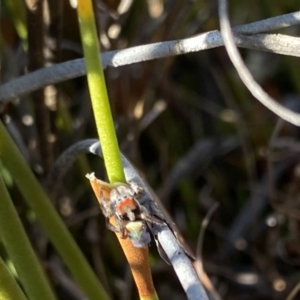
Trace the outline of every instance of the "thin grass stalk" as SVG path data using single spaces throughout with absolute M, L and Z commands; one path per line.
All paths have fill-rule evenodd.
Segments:
M 80 26 L 81 37 L 83 46 L 87 75 L 88 83 L 92 104 L 98 135 L 103 146 L 103 152 L 106 170 L 110 183 L 121 182 L 125 182 L 125 177 L 122 166 L 119 148 L 113 122 L 104 76 L 102 64 L 98 56 L 100 51 L 98 41 L 92 4 L 90 0 L 78 0 L 78 15 Z
M 9 194 L 6 188 L 1 175 L 0 176 L 0 237 L 10 258 L 12 261 L 22 284 L 30 300 L 38 300 L 42 299 L 47 300 L 52 300 L 56 299 L 42 268 L 33 250 L 27 237 L 21 222 L 15 209 Z M 0 281 L 1 285 L 5 288 L 4 284 Z M 0 293 L 1 294 L 2 287 L 1 286 Z M 21 299 L 17 297 L 16 299 Z
M 23 292 L 7 268 L 1 257 L 0 258 L 0 300 L 17 300 L 15 299 L 22 300 L 27 300 Z
M 42 188 L 28 166 L 6 130 L 1 121 L 0 123 L 0 158 L 3 164 L 10 172 L 16 184 L 20 190 L 28 204 L 30 205 L 47 235 L 55 247 L 77 282 L 83 291 L 90 300 L 96 300 L 100 299 L 107 300 L 109 298 L 80 250 L 64 224 L 52 205 Z M 41 297 L 39 300 L 45 298 Z
M 98 55 L 100 51 L 97 37 L 95 21 L 91 0 L 78 0 L 78 5 L 77 9 L 86 67 L 88 83 L 98 135 L 101 142 L 106 170 L 110 183 L 121 182 L 126 182 L 121 159 L 119 148 L 115 131 L 104 77 L 102 63 Z M 117 237 L 121 245 L 129 264 L 141 299 L 153 300 L 158 299 L 153 283 L 152 277 L 149 264 L 149 252 L 148 248 L 135 248 L 128 238 L 122 239 L 117 232 Z M 112 217 L 110 221 L 113 225 L 116 219 Z

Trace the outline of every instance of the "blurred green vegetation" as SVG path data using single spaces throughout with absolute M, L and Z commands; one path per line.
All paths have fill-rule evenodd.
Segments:
M 190 247 L 195 251 L 202 220 L 215 202 L 219 202 L 220 206 L 213 216 L 207 230 L 202 250 L 205 269 L 223 299 L 285 299 L 299 281 L 300 248 L 299 241 L 300 221 L 299 190 L 299 129 L 283 122 L 255 100 L 243 85 L 223 48 L 109 69 L 105 71 L 107 85 L 119 142 L 122 150 L 142 172 L 174 219 Z M 42 93 L 46 116 L 35 115 L 35 104 L 32 95 L 26 95 L 7 104 L 0 104 L 0 117 L 29 165 L 42 185 L 46 184 L 47 172 L 61 152 L 79 140 L 97 136 L 88 93 L 86 78 L 80 78 L 45 88 Z M 125 259 L 114 235 L 105 228 L 105 223 L 85 177 L 86 171 L 97 171 L 100 178 L 105 178 L 102 161 L 94 157 L 85 157 L 75 164 L 65 177 L 53 202 L 71 233 L 109 294 L 114 299 L 138 299 Z M 218 29 L 217 1 L 117 1 L 94 1 L 99 37 L 103 51 L 122 49 L 132 46 L 187 37 L 206 31 Z M 269 53 L 243 49 L 241 54 L 256 79 L 267 92 L 280 102 L 296 111 L 300 111 L 299 59 Z M 27 45 L 28 32 L 37 30 L 27 25 L 25 1 L 1 1 L 0 26 L 1 84 L 28 72 L 30 61 Z M 47 273 L 58 299 L 80 299 L 80 293 L 43 231 L 29 216 L 31 212 L 16 186 L 12 184 L 12 176 L 0 163 L 0 170 L 27 234 Z M 45 1 L 42 50 L 45 66 L 82 57 L 76 11 L 66 1 Z M 299 8 L 296 1 L 229 1 L 231 25 L 243 24 L 295 11 Z M 161 299 L 186 299 L 172 269 L 159 258 L 155 246 L 151 245 L 151 260 L 155 285 Z M 36 122 L 38 118 L 49 121 L 46 133 L 48 148 L 44 153 Z M 284 30 L 285 34 L 299 36 L 299 25 Z M 6 255 L 0 246 L 0 255 L 3 259 Z M 127 9 L 120 9 L 125 3 L 129 3 Z

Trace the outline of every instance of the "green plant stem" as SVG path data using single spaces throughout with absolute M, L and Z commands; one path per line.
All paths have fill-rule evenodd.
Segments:
M 9 135 L 1 121 L 0 124 L 0 158 L 3 164 L 10 172 L 14 180 L 27 202 L 33 210 L 47 235 L 55 247 L 70 270 L 75 279 L 86 295 L 90 300 L 109 299 L 83 255 L 47 197 L 45 193 L 36 179 Z M 44 298 L 42 296 L 39 300 Z
M 81 36 L 84 52 L 89 89 L 99 138 L 101 142 L 103 156 L 108 177 L 111 183 L 120 182 L 126 182 L 121 159 L 109 103 L 106 87 L 101 60 L 99 60 L 99 46 L 91 0 L 78 0 L 78 5 L 77 9 L 80 27 Z M 157 300 L 157 295 L 153 283 L 150 269 L 148 263 L 148 249 L 140 249 L 133 247 L 132 243 L 128 239 L 123 239 L 119 238 L 119 241 L 127 258 L 140 294 L 140 299 Z M 115 220 L 111 217 L 110 222 Z M 140 259 L 136 259 L 138 256 Z
M 19 286 L 7 268 L 1 257 L 0 258 L 0 300 L 25 300 L 27 299 Z
M 23 1 L 21 0 L 15 0 L 13 1 L 6 1 L 6 3 L 9 13 L 10 14 L 15 26 L 19 36 L 26 44 L 26 48 L 27 46 L 27 36 L 26 19 L 25 6 Z
M 0 194 L 1 198 L 0 205 L 0 237 L 7 251 L 9 256 L 12 261 L 20 279 L 29 298 L 33 300 L 41 300 L 39 299 L 51 300 L 56 299 L 52 291 L 40 264 L 31 246 L 14 207 L 1 175 L 0 176 Z
M 104 76 L 101 60 L 99 58 L 99 46 L 91 0 L 78 0 L 78 9 L 77 7 L 81 36 L 83 47 L 89 88 L 98 135 L 101 142 L 105 165 L 108 177 L 111 183 L 118 182 L 125 182 L 125 177 L 122 166 L 120 154 L 108 98 Z

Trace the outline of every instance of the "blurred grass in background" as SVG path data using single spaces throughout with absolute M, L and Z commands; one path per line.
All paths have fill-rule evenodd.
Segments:
M 204 267 L 224 299 L 284 299 L 299 280 L 298 267 L 300 262 L 299 241 L 299 164 L 297 156 L 300 148 L 298 128 L 284 123 L 254 99 L 242 84 L 223 47 L 212 50 L 105 70 L 106 80 L 120 146 L 122 150 L 144 174 L 151 186 L 155 189 L 192 249 L 196 249 L 201 222 L 210 207 L 217 201 L 221 205 L 213 217 L 207 231 L 203 248 Z M 63 150 L 79 140 L 97 136 L 92 114 L 85 77 L 47 87 L 42 92 L 49 124 L 46 135 L 52 151 L 44 158 L 35 120 L 42 117 L 34 115 L 35 105 L 30 94 L 7 104 L 0 104 L 1 118 L 30 166 L 43 185 L 47 174 L 47 164 L 52 163 Z M 132 46 L 187 37 L 199 33 L 219 28 L 216 1 L 110 1 L 94 1 L 99 37 L 103 51 L 122 49 Z M 54 202 L 63 219 L 109 293 L 117 299 L 135 299 L 136 294 L 125 259 L 113 234 L 106 230 L 104 221 L 84 176 L 87 170 L 97 171 L 100 178 L 105 178 L 102 162 L 93 156 L 75 164 L 64 180 Z M 240 52 L 251 72 L 264 89 L 284 105 L 299 111 L 299 59 L 245 49 Z M 76 14 L 67 1 L 45 1 L 43 42 L 44 66 L 81 57 L 82 52 Z M 1 1 L 0 17 L 1 84 L 25 73 L 28 67 L 26 11 L 22 1 Z M 9 172 L 1 167 L 1 172 L 35 250 L 51 274 L 50 278 L 60 299 L 78 299 L 70 291 L 66 282 L 71 280 L 38 226 L 16 187 L 11 182 Z M 299 8 L 295 1 L 230 1 L 230 18 L 233 26 L 295 11 Z M 153 245 L 151 249 L 154 282 L 160 298 L 186 299 L 172 269 L 161 260 Z M 299 36 L 299 26 L 280 31 L 290 35 Z M 0 251 L 1 258 L 6 252 Z

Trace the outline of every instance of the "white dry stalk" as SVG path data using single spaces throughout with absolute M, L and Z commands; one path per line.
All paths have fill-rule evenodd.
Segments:
M 128 48 L 123 50 L 107 52 L 102 54 L 103 67 L 117 67 L 150 60 L 205 50 L 223 46 L 223 40 L 219 31 L 215 30 L 184 39 L 150 44 Z M 300 11 L 240 26 L 233 28 L 236 44 L 240 47 L 266 51 L 286 55 L 300 57 L 300 38 L 279 34 L 259 34 L 268 31 L 275 30 L 295 25 L 300 23 Z M 41 88 L 45 86 L 82 76 L 86 73 L 83 58 L 74 60 L 54 65 L 28 74 L 15 79 L 9 82 L 0 85 L 0 102 L 7 102 L 14 98 Z
M 179 244 L 173 233 L 168 226 L 160 226 L 160 229 L 158 233 L 157 238 L 161 246 L 168 257 L 188 298 L 190 300 L 208 300 L 208 298 L 204 288 L 199 280 L 199 279 L 190 259 L 186 255 L 184 251 Z M 135 168 L 127 159 L 123 154 L 122 156 L 122 162 L 125 175 L 127 182 L 134 182 L 140 186 L 149 197 L 150 201 L 154 201 L 152 195 L 149 190 L 147 185 L 137 172 Z M 100 142 L 96 142 L 89 147 L 89 152 L 97 155 L 102 157 L 102 152 Z
M 219 16 L 220 22 L 221 32 L 226 50 L 240 77 L 253 96 L 261 102 L 265 106 L 274 113 L 281 118 L 286 121 L 297 126 L 300 126 L 300 114 L 292 111 L 278 103 L 263 90 L 260 85 L 256 82 L 248 69 L 244 63 L 238 50 L 235 44 L 234 37 L 232 33 L 228 17 L 227 8 L 227 0 L 219 0 Z
M 157 237 L 160 244 L 168 257 L 189 300 L 208 300 L 205 290 L 197 275 L 190 259 L 186 255 L 184 251 L 178 243 L 173 233 L 168 226 L 161 226 Z M 49 174 L 46 184 L 50 192 L 57 190 L 64 176 L 79 155 L 91 153 L 100 157 L 103 158 L 101 146 L 97 139 L 88 139 L 76 143 L 63 152 L 56 161 Z M 131 181 L 136 183 L 143 189 L 150 199 L 153 199 L 153 195 L 150 192 L 148 187 L 145 182 L 140 176 L 132 164 L 122 154 L 122 160 L 125 176 L 127 181 Z

